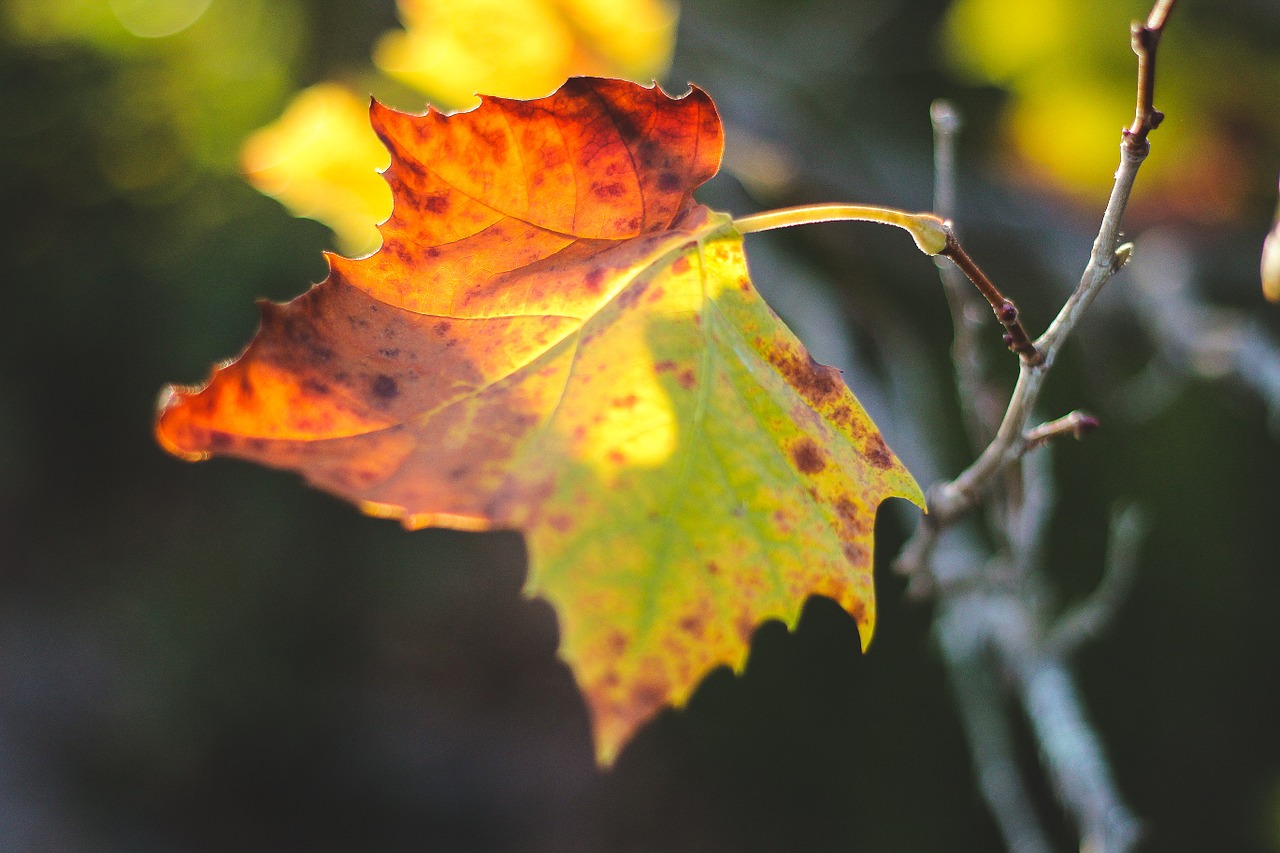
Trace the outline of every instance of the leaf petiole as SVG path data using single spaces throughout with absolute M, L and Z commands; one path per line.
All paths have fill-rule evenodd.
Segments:
M 908 231 L 920 250 L 930 256 L 942 255 L 954 261 L 988 301 L 996 317 L 1006 330 L 1004 338 L 1006 345 L 1033 367 L 1044 363 L 1044 355 L 1033 344 L 1022 325 L 1016 305 L 1002 294 L 961 247 L 948 221 L 930 213 L 910 213 L 892 208 L 846 204 L 818 204 L 784 208 L 750 215 L 734 220 L 733 225 L 742 234 L 757 232 L 792 226 L 832 221 L 864 221 L 892 225 Z
M 896 209 L 872 206 L 845 204 L 818 204 L 784 208 L 745 216 L 734 220 L 733 225 L 741 233 L 745 234 L 792 226 L 832 221 L 858 221 L 875 222 L 896 226 L 909 232 L 920 250 L 930 256 L 939 254 L 946 248 L 950 231 L 945 221 L 931 213 L 910 213 Z

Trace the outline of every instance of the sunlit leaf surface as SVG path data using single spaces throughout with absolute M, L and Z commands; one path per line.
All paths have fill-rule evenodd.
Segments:
M 191 460 L 222 453 L 297 471 L 316 485 L 407 526 L 523 530 L 529 549 L 528 593 L 550 599 L 561 621 L 563 653 L 587 696 L 602 762 L 663 705 L 681 703 L 711 667 L 743 664 L 753 628 L 769 617 L 793 625 L 808 594 L 827 594 L 852 613 L 867 641 L 875 622 L 872 556 L 874 510 L 888 495 L 923 501 L 919 491 L 834 369 L 817 364 L 755 292 L 732 220 L 692 201 L 692 190 L 716 173 L 723 135 L 713 102 L 699 89 L 681 99 L 623 81 L 576 78 L 550 97 L 528 102 L 489 97 L 472 113 L 412 116 L 374 105 L 374 125 L 392 154 L 386 177 L 396 200 L 379 252 L 361 261 L 331 256 L 329 279 L 285 305 L 265 304 L 260 330 L 242 357 L 216 370 L 204 388 L 171 388 L 158 415 L 157 436 L 166 449 Z

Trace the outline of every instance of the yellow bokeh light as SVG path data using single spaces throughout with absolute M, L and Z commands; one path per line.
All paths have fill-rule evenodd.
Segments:
M 517 98 L 533 98 L 551 93 L 571 75 L 615 76 L 646 82 L 661 74 L 669 65 L 675 34 L 675 9 L 659 0 L 401 0 L 400 9 L 406 29 L 386 34 L 374 56 L 381 70 L 427 94 L 438 107 L 459 109 L 475 106 L 477 93 Z
M 122 26 L 133 35 L 145 38 L 160 38 L 178 33 L 195 23 L 209 7 L 211 0 L 109 0 L 111 11 Z
M 252 134 L 243 147 L 242 164 L 248 180 L 259 190 L 280 200 L 296 215 L 322 220 L 334 229 L 343 252 L 356 257 L 376 250 L 382 241 L 375 225 L 389 217 L 391 210 L 391 192 L 378 172 L 389 163 L 388 154 L 373 132 L 369 122 L 367 101 L 336 84 L 321 84 L 300 92 L 278 121 Z

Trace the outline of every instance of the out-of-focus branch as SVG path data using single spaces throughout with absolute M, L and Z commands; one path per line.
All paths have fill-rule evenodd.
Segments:
M 935 260 L 950 310 L 954 332 L 951 354 L 961 410 L 966 422 L 966 429 L 977 453 L 992 439 L 999 424 L 1003 401 L 983 380 L 988 374 L 988 364 L 977 342 L 985 321 L 981 306 L 962 271 L 948 258 L 939 255 Z M 952 104 L 943 100 L 933 102 L 930 113 L 934 134 L 934 207 L 937 214 L 948 221 L 957 217 L 956 197 L 957 177 L 955 162 L 956 138 L 962 127 L 961 117 Z
M 949 254 L 984 294 L 1010 332 L 1005 341 L 1020 355 L 1019 376 L 1002 420 L 975 462 L 952 481 L 935 484 L 927 492 L 928 512 L 894 564 L 911 579 L 910 590 L 930 592 L 939 600 L 938 639 L 973 757 L 978 785 L 1011 851 L 1049 849 L 1009 744 L 1009 711 L 994 693 L 1005 684 L 1023 710 L 1038 744 L 1045 773 L 1080 833 L 1082 850 L 1112 853 L 1133 849 L 1140 827 L 1118 792 L 1102 744 L 1087 717 L 1069 662 L 1072 653 L 1107 624 L 1130 586 L 1140 528 L 1133 513 L 1116 515 L 1103 580 L 1090 598 L 1052 625 L 1046 616 L 1039 556 L 1052 501 L 1047 472 L 1024 465 L 1024 455 L 1064 435 L 1078 438 L 1098 427 L 1098 420 L 1080 411 L 1034 425 L 1034 408 L 1059 351 L 1105 284 L 1132 256 L 1132 245 L 1120 242 L 1120 225 L 1137 173 L 1150 149 L 1148 135 L 1164 117 L 1153 107 L 1156 47 L 1174 0 L 1158 0 L 1146 23 L 1132 26 L 1132 44 L 1138 56 L 1137 107 L 1133 124 L 1122 133 L 1119 170 L 1087 266 L 1078 284 L 1044 334 L 1033 342 L 1007 321 L 1017 321 L 1016 309 L 999 304 L 1000 293 L 961 252 Z M 969 511 L 985 503 L 990 506 L 988 526 L 999 553 L 982 571 L 962 573 L 964 584 L 939 583 L 933 553 L 943 534 Z M 954 321 L 956 379 L 961 398 L 976 398 L 984 385 L 981 364 L 972 353 L 974 333 L 965 303 L 945 266 L 940 265 Z M 949 219 L 955 204 L 951 145 L 958 122 L 950 109 L 936 106 L 933 114 L 939 166 L 937 199 Z M 965 419 L 972 436 L 989 434 L 970 408 Z
M 962 593 L 948 597 L 935 623 L 935 633 L 947 667 L 948 678 L 969 746 L 975 779 L 1008 849 L 1020 853 L 1047 853 L 1052 849 L 1042 828 L 1017 758 L 1008 701 L 1004 691 L 1006 681 L 994 666 L 990 635 L 997 628 L 992 622 L 1009 615 L 1009 611 L 993 606 L 988 597 Z
M 1080 850 L 1095 853 L 1110 853 L 1130 850 L 1138 840 L 1140 827 L 1118 793 L 1101 743 L 1083 712 L 1084 704 L 1070 672 L 1062 661 L 1047 657 L 1019 657 L 1006 659 L 1006 666 L 1014 675 L 1018 686 L 1017 693 L 1041 751 L 1042 757 L 1059 797 L 1079 828 L 1081 836 Z
M 1241 310 L 1209 305 L 1196 291 L 1192 279 L 1194 269 L 1185 244 L 1173 235 L 1158 230 L 1144 234 L 1143 247 L 1134 264 L 1135 282 L 1127 294 L 1133 313 L 1157 349 L 1157 359 L 1183 375 L 1234 382 L 1253 392 L 1266 408 L 1271 429 L 1280 434 L 1280 340 Z
M 1060 437 L 1069 436 L 1078 440 L 1088 433 L 1097 429 L 1100 425 L 1099 421 L 1091 415 L 1080 411 L 1074 411 L 1066 415 L 1028 430 L 1024 436 L 1025 450 L 1030 451 L 1042 446 Z
M 1111 623 L 1120 606 L 1128 596 L 1136 575 L 1138 553 L 1145 533 L 1145 523 L 1140 512 L 1134 506 L 1114 510 L 1111 520 L 1107 552 L 1102 579 L 1091 595 L 1083 602 L 1059 618 L 1044 644 L 1047 657 L 1066 660 L 1087 642 L 1099 636 Z
M 1134 42 L 1139 58 L 1140 74 L 1138 103 L 1145 121 L 1135 120 L 1140 136 L 1130 127 L 1123 135 L 1120 164 L 1088 264 L 1077 287 L 1043 335 L 1033 343 L 1042 360 L 1021 359 L 1019 377 L 1002 422 L 993 440 L 970 467 L 950 482 L 935 485 L 928 492 L 928 513 L 894 565 L 901 573 L 912 575 L 927 570 L 927 562 L 940 531 L 978 505 L 997 476 L 1027 450 L 1025 435 L 1043 385 L 1064 342 L 1108 280 L 1123 266 L 1130 249 L 1120 241 L 1121 223 L 1138 171 L 1150 150 L 1146 135 L 1158 122 L 1150 105 L 1154 81 L 1154 48 L 1174 0 L 1159 0 L 1143 32 L 1149 34 Z

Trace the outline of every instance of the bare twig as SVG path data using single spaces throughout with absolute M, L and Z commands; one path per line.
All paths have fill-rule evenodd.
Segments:
M 1118 793 L 1102 746 L 1083 712 L 1084 705 L 1070 672 L 1062 662 L 1046 657 L 1019 658 L 1008 662 L 1019 686 L 1018 693 L 1057 792 L 1082 832 L 1080 850 L 1101 853 L 1130 850 L 1138 839 L 1140 827 Z
M 1030 339 L 1020 319 L 1019 312 L 1014 302 L 1003 294 L 964 250 L 952 230 L 948 226 L 947 243 L 938 254 L 951 259 L 978 289 L 990 305 L 997 319 L 1006 329 L 1004 341 L 1010 350 L 1020 355 L 1024 363 L 1034 366 L 1043 363 L 1044 357 Z
M 1149 119 L 1141 128 L 1141 145 L 1134 145 L 1135 133 L 1132 127 L 1123 132 L 1120 163 L 1089 262 L 1079 284 L 1043 335 L 1032 344 L 1042 357 L 1037 363 L 1023 356 L 1018 379 L 1003 420 L 994 439 L 972 465 L 951 482 L 939 484 L 928 490 L 928 514 L 895 562 L 897 570 L 909 575 L 924 570 L 939 531 L 975 507 L 998 475 L 1025 452 L 1025 432 L 1046 379 L 1060 349 L 1098 293 L 1127 257 L 1129 249 L 1120 242 L 1121 221 L 1139 169 L 1149 150 L 1146 135 L 1154 126 Z M 1150 114 L 1150 90 L 1154 85 L 1154 55 L 1148 47 L 1138 53 L 1141 75 L 1139 105 Z M 1174 0 L 1159 0 L 1151 17 L 1159 26 L 1142 28 L 1155 35 L 1142 41 L 1144 45 L 1157 40 Z
M 1008 849 L 1020 853 L 1047 853 L 1052 849 L 1042 828 L 1017 759 L 1012 725 L 1002 688 L 1003 680 L 993 666 L 987 621 L 996 615 L 984 597 L 958 595 L 951 599 L 940 614 L 936 624 L 939 645 L 947 665 L 950 684 L 970 748 L 976 781 Z
M 1086 434 L 1095 430 L 1100 426 L 1099 421 L 1091 415 L 1080 411 L 1075 411 L 1053 421 L 1044 423 L 1027 431 L 1024 437 L 1025 451 L 1031 451 L 1059 437 L 1070 436 L 1079 440 Z
M 1154 109 L 1155 51 L 1173 0 L 1158 0 L 1146 24 L 1133 27 L 1133 44 L 1139 60 L 1137 108 L 1133 125 L 1125 129 L 1120 148 L 1120 167 L 1087 265 L 1076 288 L 1042 336 L 1031 342 L 1018 320 L 1016 310 L 954 242 L 949 221 L 946 255 L 973 281 L 1007 329 L 1006 341 L 1020 356 L 1018 379 L 1001 422 L 975 462 L 955 479 L 932 486 L 927 492 L 928 512 L 894 564 L 910 577 L 909 590 L 931 592 L 939 601 L 938 638 L 973 757 L 978 784 L 1010 850 L 1044 850 L 1047 844 L 1009 744 L 1010 722 L 1005 704 L 990 694 L 1005 684 L 1021 705 L 1036 740 L 1048 778 L 1080 832 L 1082 850 L 1117 853 L 1133 849 L 1140 827 L 1118 792 L 1102 745 L 1084 711 L 1085 707 L 1068 663 L 1071 652 L 1106 625 L 1130 585 L 1140 532 L 1133 514 L 1116 515 L 1104 578 L 1093 595 L 1051 627 L 1046 621 L 1039 556 L 1053 500 L 1044 473 L 1024 464 L 1024 455 L 1064 435 L 1078 438 L 1099 426 L 1096 418 L 1078 411 L 1048 422 L 1032 424 L 1033 411 L 1058 353 L 1106 282 L 1131 259 L 1132 245 L 1120 241 L 1120 225 L 1139 168 L 1150 149 L 1148 137 L 1163 117 Z M 941 584 L 933 556 L 934 547 L 961 516 L 985 502 L 990 506 L 988 529 L 999 549 L 985 569 L 958 574 L 964 584 Z M 974 396 L 983 387 L 981 364 L 972 353 L 973 329 L 948 267 L 941 267 L 955 324 L 957 382 L 962 398 Z M 938 175 L 938 200 L 952 206 L 955 198 Z M 935 107 L 935 140 L 950 146 Z M 950 169 L 950 148 L 937 161 Z M 955 541 L 949 537 L 945 556 L 952 558 Z M 979 421 L 969 412 L 965 422 L 973 429 Z
M 982 303 L 976 298 L 970 283 L 954 262 L 942 255 L 935 258 L 951 313 L 954 336 L 951 354 L 960 404 L 974 451 L 978 452 L 994 437 L 1003 409 L 1003 400 L 982 379 L 989 373 L 986 360 L 977 342 L 983 323 Z M 934 131 L 934 158 L 935 168 L 934 211 L 945 220 L 952 221 L 958 217 L 955 159 L 955 139 L 962 126 L 962 118 L 953 105 L 944 100 L 936 100 L 931 107 L 930 113 Z
M 1064 659 L 1070 656 L 1088 641 L 1098 637 L 1109 625 L 1128 594 L 1136 575 L 1138 553 L 1146 531 L 1146 524 L 1140 512 L 1134 506 L 1113 510 L 1110 527 L 1107 555 L 1101 582 L 1087 599 L 1063 615 L 1054 626 L 1044 644 L 1047 656 Z
M 1164 115 L 1154 107 L 1155 76 L 1157 47 L 1167 19 L 1175 4 L 1175 0 L 1157 0 L 1145 24 L 1135 21 L 1131 27 L 1131 43 L 1139 62 L 1138 71 L 1137 101 L 1133 123 L 1125 132 L 1125 144 L 1144 155 L 1149 149 L 1148 134 L 1162 123 Z
M 1265 407 L 1271 429 L 1280 435 L 1280 340 L 1257 320 L 1236 309 L 1211 305 L 1197 292 L 1192 280 L 1193 266 L 1185 242 L 1165 231 L 1152 231 L 1144 235 L 1144 250 L 1135 264 L 1135 285 L 1128 293 L 1133 312 L 1157 348 L 1158 366 L 1175 369 L 1181 375 L 1197 376 L 1211 381 L 1230 380 L 1254 393 Z M 1149 376 L 1143 376 L 1148 392 L 1153 384 Z M 1132 392 L 1125 402 L 1133 403 Z

